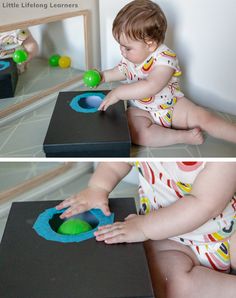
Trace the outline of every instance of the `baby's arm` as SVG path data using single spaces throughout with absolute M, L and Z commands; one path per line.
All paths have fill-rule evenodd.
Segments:
M 29 61 L 34 57 L 37 55 L 38 51 L 38 45 L 36 41 L 33 37 L 31 33 L 29 31 L 29 35 L 28 37 L 23 43 L 23 45 L 28 54 L 28 61 Z
M 103 162 L 105 163 L 100 163 L 97 167 L 88 184 L 88 187 L 79 193 L 65 200 L 56 207 L 59 210 L 66 208 L 68 208 L 61 216 L 61 218 L 65 218 L 70 217 L 76 214 L 89 210 L 93 208 L 99 208 L 103 211 L 105 215 L 110 215 L 110 211 L 108 205 L 108 195 L 121 180 L 125 176 L 126 176 L 132 167 L 128 163 L 116 162 Z
M 147 78 L 148 79 L 138 81 L 134 83 L 123 85 L 120 86 L 110 92 L 100 106 L 99 109 L 104 111 L 111 105 L 121 100 L 128 100 L 135 99 L 137 100 L 145 98 L 150 97 L 158 93 L 167 85 L 171 78 L 174 72 L 173 68 L 166 66 L 159 65 L 153 69 L 153 70 Z
M 118 66 L 115 67 L 111 69 L 107 70 L 106 70 L 102 72 L 103 82 L 109 82 L 122 81 L 126 79 L 125 75 L 119 70 Z
M 143 224 L 143 228 L 147 234 L 147 237 L 151 239 L 162 239 L 190 232 L 198 228 L 212 218 L 217 217 L 225 208 L 236 191 L 236 167 L 235 163 L 223 163 L 218 162 L 214 163 L 207 163 L 205 168 L 198 176 L 194 182 L 191 193 L 180 199 L 170 206 L 151 213 L 147 216 L 144 217 Z M 154 221 L 156 225 L 152 225 Z
M 133 217 L 127 221 L 120 223 L 116 223 L 111 227 L 102 227 L 96 234 L 98 241 L 105 241 L 107 243 L 130 242 L 143 241 L 147 239 L 158 240 L 180 235 L 190 232 L 198 228 L 212 218 L 216 217 L 222 212 L 229 202 L 236 190 L 236 167 L 235 163 L 207 163 L 205 168 L 198 176 L 195 180 L 193 186 L 191 193 L 180 199 L 168 207 L 161 208 L 146 215 Z

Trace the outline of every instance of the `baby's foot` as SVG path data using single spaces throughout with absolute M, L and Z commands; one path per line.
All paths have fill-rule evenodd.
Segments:
M 186 143 L 189 144 L 194 144 L 196 145 L 205 143 L 204 142 L 204 138 L 202 132 L 200 128 L 193 128 L 195 129 L 191 129 L 187 131 L 186 138 Z

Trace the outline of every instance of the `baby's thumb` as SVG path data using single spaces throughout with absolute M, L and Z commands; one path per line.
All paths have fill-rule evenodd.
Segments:
M 111 215 L 111 214 L 108 204 L 103 204 L 101 207 L 102 212 L 103 210 L 104 215 L 108 216 Z

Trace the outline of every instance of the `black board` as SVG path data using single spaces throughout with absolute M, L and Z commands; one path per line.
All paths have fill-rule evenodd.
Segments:
M 123 100 L 112 106 L 105 112 L 99 111 L 93 113 L 85 113 L 77 112 L 70 107 L 70 104 L 74 97 L 87 93 L 85 91 L 81 92 L 76 91 L 74 92 L 60 92 L 54 109 L 43 145 L 44 151 L 47 157 L 129 157 L 131 144 L 127 120 Z M 107 90 L 91 92 L 98 93 L 108 94 Z
M 10 212 L 1 244 L 0 249 L 0 297 L 9 298 L 40 298 L 44 297 L 51 298 L 89 298 L 94 297 L 98 298 L 113 297 L 154 297 L 147 263 L 144 250 L 142 243 L 128 244 L 107 245 L 97 241 L 93 238 L 79 243 L 62 243 L 46 240 L 38 235 L 32 227 L 39 214 L 45 210 L 54 206 L 60 201 L 42 201 L 38 202 L 21 202 L 13 203 Z M 115 213 L 115 220 L 123 220 L 129 213 L 135 213 L 135 207 L 133 198 L 119 198 L 117 199 L 110 199 L 110 205 L 111 211 Z

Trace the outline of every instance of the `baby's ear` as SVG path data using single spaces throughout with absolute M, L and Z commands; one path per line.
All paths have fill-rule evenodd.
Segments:
M 150 52 L 154 52 L 157 48 L 158 46 L 157 43 L 155 41 L 149 40 L 150 41 L 146 41 L 147 47 L 148 45 L 148 49 Z

